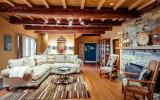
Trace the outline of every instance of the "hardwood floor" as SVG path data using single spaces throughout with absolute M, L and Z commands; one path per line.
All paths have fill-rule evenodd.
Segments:
M 99 74 L 99 66 L 95 64 L 85 64 L 83 68 L 82 69 L 82 73 L 83 71 L 84 78 L 88 86 L 91 96 L 91 98 L 86 100 L 122 100 L 123 98 L 121 91 L 121 82 L 118 80 L 112 80 L 111 82 L 107 76 L 105 77 L 100 77 Z

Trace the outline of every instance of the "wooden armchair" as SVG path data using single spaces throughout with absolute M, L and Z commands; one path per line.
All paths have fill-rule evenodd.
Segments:
M 148 68 L 151 72 L 151 79 L 148 81 L 142 80 L 138 80 L 128 79 L 128 82 L 124 89 L 124 100 L 126 100 L 126 95 L 127 97 L 128 93 L 133 93 L 133 95 L 135 98 L 136 99 L 137 99 L 136 94 L 138 95 L 142 95 L 144 100 L 146 96 L 147 97 L 148 97 L 149 100 L 153 100 L 153 96 L 155 85 L 155 83 L 157 79 L 159 73 L 160 63 L 160 62 L 155 60 L 151 60 L 149 64 Z M 130 82 L 133 82 L 138 83 L 136 82 L 140 83 L 144 83 L 148 85 L 144 86 L 146 87 L 134 85 L 130 85 Z
M 117 73 L 117 67 L 118 55 L 114 54 L 110 54 L 107 64 L 106 64 L 104 59 L 102 60 L 102 64 L 100 66 L 100 76 L 104 74 L 109 74 L 110 76 L 110 80 L 112 80 L 112 76 L 114 73 L 116 77 Z

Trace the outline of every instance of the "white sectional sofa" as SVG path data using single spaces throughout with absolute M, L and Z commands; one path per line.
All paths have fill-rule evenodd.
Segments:
M 18 59 L 12 59 L 8 61 L 8 64 L 7 69 L 2 70 L 1 73 L 1 74 L 3 78 L 3 86 L 6 87 L 35 87 L 39 86 L 39 85 L 50 73 L 55 74 L 57 69 L 57 67 L 64 66 L 68 66 L 74 69 L 74 73 L 79 73 L 80 71 L 80 67 L 84 65 L 83 64 L 82 60 L 78 59 L 78 56 L 76 55 L 37 55 L 35 56 Z M 32 77 L 30 79 L 26 81 L 25 79 L 21 78 L 10 78 L 9 76 L 9 72 L 11 68 L 15 67 L 18 66 L 29 66 L 24 74 Z

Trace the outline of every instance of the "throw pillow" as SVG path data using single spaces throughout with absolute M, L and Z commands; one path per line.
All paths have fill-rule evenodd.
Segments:
M 54 63 L 55 56 L 47 56 L 47 62 L 52 63 Z
M 140 80 L 150 80 L 151 76 L 151 70 L 147 69 L 149 68 L 144 68 L 140 74 L 139 79 Z
M 45 63 L 42 58 L 35 58 L 35 59 L 36 66 L 43 65 L 41 64 Z
M 21 59 L 12 59 L 8 60 L 8 64 L 10 68 L 18 66 L 23 66 L 24 58 L 19 58 Z
M 78 58 L 78 56 L 76 55 L 72 55 L 71 57 L 70 55 L 70 60 L 71 62 L 75 62 Z

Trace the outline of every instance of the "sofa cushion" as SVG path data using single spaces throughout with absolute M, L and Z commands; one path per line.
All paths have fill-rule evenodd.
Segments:
M 26 66 L 33 67 L 36 65 L 35 62 L 35 61 L 34 57 L 26 57 L 24 61 L 24 65 Z
M 63 66 L 67 66 L 75 68 L 80 68 L 80 65 L 79 64 L 67 63 L 53 63 L 55 64 L 51 64 L 51 68 L 55 68 Z
M 66 62 L 69 63 L 73 63 L 78 59 L 78 55 L 68 55 L 70 54 L 66 55 Z
M 47 58 L 47 62 L 50 63 L 54 63 L 55 59 L 55 55 L 48 55 Z
M 22 59 L 10 59 L 8 62 L 10 68 L 18 66 L 23 66 L 24 64 L 25 58 L 20 58 Z
M 42 65 L 36 66 L 32 68 L 33 72 L 32 76 L 32 80 L 37 80 L 41 78 L 46 72 L 50 70 L 50 64 L 44 64 Z
M 55 55 L 55 62 L 59 63 L 63 63 L 67 60 L 65 60 L 65 55 Z
M 35 56 L 35 61 L 36 65 L 41 65 L 45 63 L 47 63 L 47 56 L 41 55 L 43 56 Z

